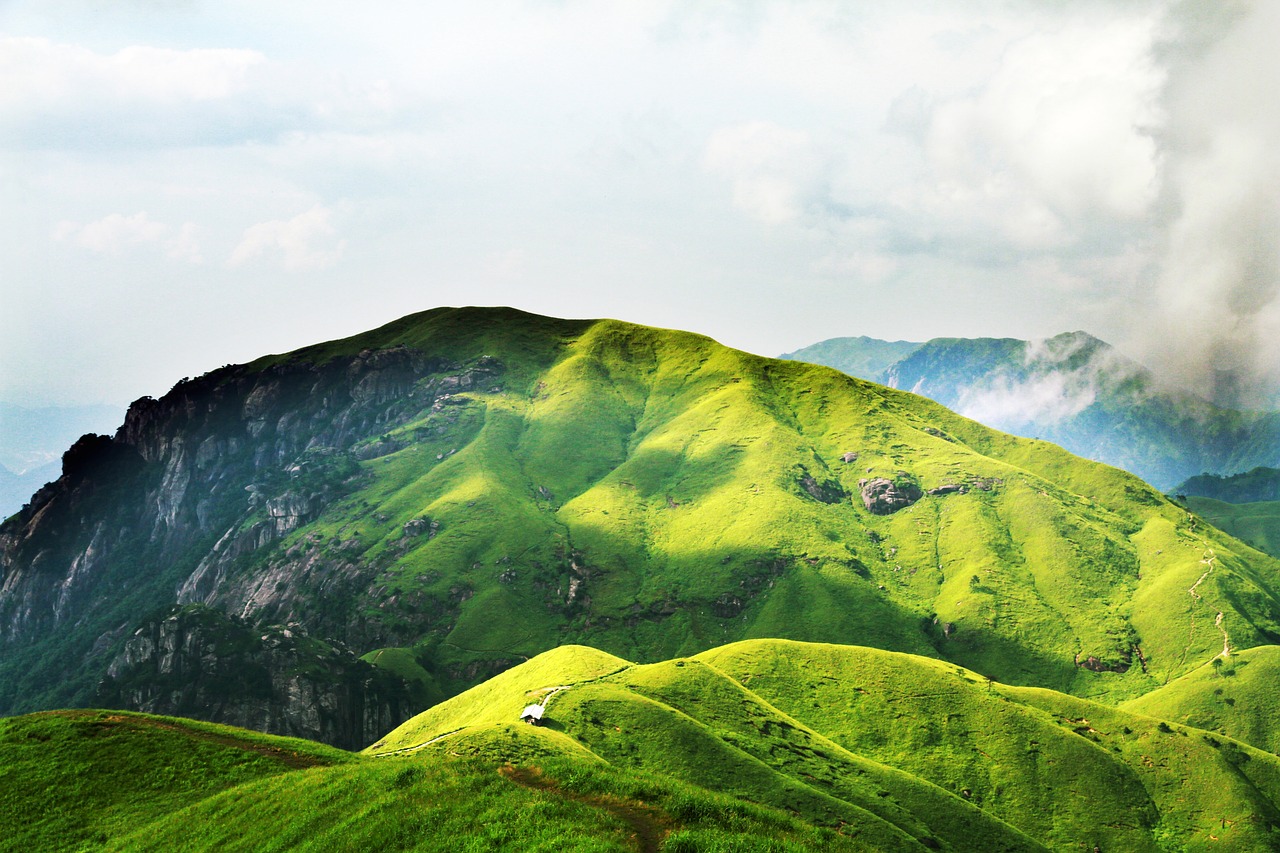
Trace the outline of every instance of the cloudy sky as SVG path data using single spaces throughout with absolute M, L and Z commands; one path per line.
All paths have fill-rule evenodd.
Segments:
M 1247 403 L 1274 386 L 1280 359 L 1280 305 L 1276 305 L 1280 190 L 1280 3 L 1024 0 L 1020 2 L 614 2 L 354 3 L 219 0 L 0 0 L 0 400 L 28 405 L 124 402 L 217 366 L 363 330 L 438 305 L 503 304 L 560 316 L 607 316 L 706 333 L 730 345 L 772 356 L 828 337 L 1041 336 L 1085 328 L 1196 388 Z

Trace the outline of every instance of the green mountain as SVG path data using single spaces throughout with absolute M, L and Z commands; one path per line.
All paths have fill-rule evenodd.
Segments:
M 1187 496 L 1185 502 L 1188 509 L 1209 523 L 1255 548 L 1273 556 L 1280 554 L 1280 501 L 1265 501 L 1249 503 L 1231 503 L 1203 497 Z
M 950 662 L 1007 684 L 1048 688 L 1112 703 L 1144 694 L 1232 650 L 1280 640 L 1279 564 L 1192 517 L 1135 477 L 1040 442 L 997 433 L 921 397 L 851 378 L 827 367 L 750 356 L 697 335 L 617 322 L 556 320 L 508 309 L 426 311 L 358 336 L 215 371 L 133 405 L 115 437 L 85 436 L 64 455 L 62 476 L 0 528 L 0 712 L 110 703 L 152 713 L 180 713 L 353 747 L 364 746 L 413 713 L 551 648 L 577 642 L 641 663 L 691 655 L 732 641 L 765 637 L 872 646 Z
M 1246 472 L 1228 476 L 1202 474 L 1189 478 L 1170 491 L 1179 495 L 1209 498 L 1228 503 L 1251 503 L 1280 501 L 1280 469 L 1259 466 Z
M 1128 470 L 1165 490 L 1201 472 L 1231 473 L 1280 462 L 1280 413 L 1235 411 L 1217 406 L 1194 395 L 1165 388 L 1151 372 L 1100 340 L 1080 331 L 1042 340 L 937 338 L 915 347 L 889 365 L 876 355 L 893 352 L 897 344 L 858 338 L 831 339 L 782 357 L 832 366 L 856 376 L 918 393 L 994 428 L 1059 444 L 1071 452 Z
M 915 342 L 901 341 L 890 342 L 864 336 L 829 339 L 793 352 L 781 355 L 780 359 L 802 361 L 829 366 L 853 376 L 880 382 L 888 369 L 920 348 L 923 344 Z
M 1280 757 L 1247 741 L 1272 743 L 1276 646 L 1235 654 L 1222 666 L 1205 666 L 1120 709 L 1040 688 L 1013 687 L 932 658 L 859 647 L 753 639 L 666 661 L 638 665 L 586 646 L 550 650 L 422 713 L 356 756 L 316 744 L 182 719 L 108 711 L 39 713 L 0 721 L 0 850 L 239 850 L 346 849 L 411 850 L 872 851 L 1273 850 L 1280 841 Z M 518 720 L 529 704 L 542 711 L 537 727 Z M 1190 724 L 1150 715 L 1170 711 Z

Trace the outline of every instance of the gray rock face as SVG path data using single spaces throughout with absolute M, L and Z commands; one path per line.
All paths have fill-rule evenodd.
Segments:
M 874 515 L 887 515 L 914 504 L 923 494 L 919 485 L 911 480 L 903 478 L 892 480 L 885 478 L 875 478 L 859 480 L 860 491 L 865 508 Z
M 194 606 L 177 609 L 136 629 L 109 665 L 97 692 L 100 704 L 159 714 L 190 716 L 276 734 L 309 738 L 352 750 L 363 748 L 412 714 L 403 682 L 364 663 L 343 646 L 314 639 L 299 625 L 255 627 L 246 620 L 234 619 L 209 608 Z
M 144 615 L 177 603 L 208 605 L 258 624 L 297 623 L 313 641 L 362 648 L 399 642 L 404 626 L 383 624 L 377 614 L 357 618 L 341 603 L 372 594 L 380 567 L 362 560 L 359 540 L 299 543 L 265 560 L 258 556 L 306 524 L 361 482 L 358 460 L 396 451 L 399 439 L 384 437 L 411 420 L 422 421 L 414 435 L 449 435 L 468 410 L 468 393 L 498 387 L 505 368 L 491 357 L 465 365 L 400 346 L 315 363 L 291 362 L 261 368 L 227 367 L 177 385 L 162 398 L 136 400 L 115 436 L 85 436 L 64 455 L 62 475 L 0 527 L 0 715 L 98 702 L 93 689 L 109 668 L 152 658 L 169 697 L 156 687 L 121 695 L 130 707 L 162 709 L 198 716 L 202 701 L 212 710 L 232 697 L 217 698 L 218 680 L 193 664 L 214 645 L 192 658 L 183 640 L 169 652 L 162 651 L 162 633 L 147 633 L 155 652 L 133 634 Z M 259 719 L 273 731 L 339 731 L 330 724 L 308 727 L 301 706 L 328 707 L 336 699 L 312 686 L 274 681 L 293 665 L 286 654 L 255 657 L 268 674 L 280 711 L 244 712 L 233 721 Z M 444 620 L 450 602 L 427 600 L 413 603 L 424 620 Z M 195 693 L 174 683 L 184 673 L 200 673 Z M 431 538 L 438 526 L 430 523 L 404 546 Z M 39 661 L 41 669 L 30 670 L 22 660 Z M 344 733 L 360 728 L 348 721 Z

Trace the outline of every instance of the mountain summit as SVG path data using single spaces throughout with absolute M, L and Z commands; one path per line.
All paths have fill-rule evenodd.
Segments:
M 507 309 L 447 308 L 413 315 L 362 335 L 215 371 L 133 404 L 115 436 L 85 436 L 64 455 L 62 476 L 0 528 L 0 712 L 92 703 L 204 717 L 349 745 L 369 742 L 408 715 L 551 647 L 582 642 L 632 661 L 656 661 L 755 636 L 860 645 L 948 660 L 1005 683 L 1049 687 L 1112 702 L 1140 695 L 1223 653 L 1280 639 L 1279 564 L 1201 523 L 1132 475 L 1075 457 L 1051 444 L 997 433 L 927 400 L 810 364 L 754 357 L 698 335 L 607 320 L 557 320 Z

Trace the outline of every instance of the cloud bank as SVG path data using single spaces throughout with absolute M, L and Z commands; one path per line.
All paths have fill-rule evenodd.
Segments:
M 771 0 L 750 4 L 536 2 L 335 4 L 243 3 L 121 4 L 109 13 L 90 0 L 11 0 L 0 6 L 0 235 L 8 280 L 0 322 L 0 399 L 83 401 L 86 387 L 119 402 L 220 363 L 348 334 L 433 305 L 480 302 L 567 316 L 610 316 L 705 332 L 739 347 L 770 355 L 830 337 L 1050 336 L 1069 328 L 1086 328 L 1208 396 L 1244 403 L 1270 400 L 1280 381 L 1276 186 L 1280 118 L 1263 82 L 1277 78 L 1278 4 L 1212 0 L 851 4 L 826 0 Z

